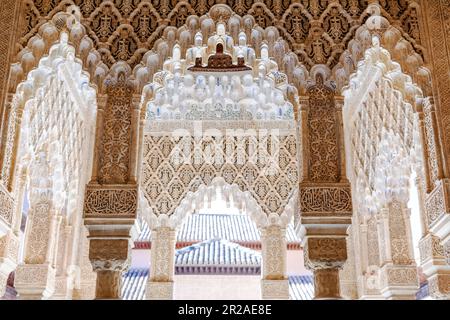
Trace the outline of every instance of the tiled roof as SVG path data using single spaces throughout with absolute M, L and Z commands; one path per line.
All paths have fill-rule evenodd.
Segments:
M 238 243 L 245 246 L 253 248 L 259 248 L 261 240 L 259 231 L 256 225 L 249 216 L 245 215 L 215 214 L 195 214 L 188 217 L 177 233 L 177 241 L 180 247 L 215 238 L 223 239 Z M 147 223 L 142 219 L 142 230 L 138 238 L 135 242 L 137 248 L 145 248 L 149 246 L 151 235 L 151 231 Z M 300 246 L 300 240 L 296 234 L 293 224 L 289 224 L 286 232 L 287 242 L 290 247 Z
M 131 269 L 123 274 L 122 281 L 122 300 L 144 300 L 145 296 L 145 290 L 148 277 L 149 273 L 149 269 Z
M 175 254 L 175 274 L 251 274 L 255 275 L 260 274 L 261 264 L 261 255 L 259 252 L 243 247 L 238 244 L 222 239 L 212 239 L 177 250 Z
M 312 300 L 314 296 L 314 281 L 312 275 L 303 275 L 299 276 L 289 276 L 289 293 L 292 300 Z
M 145 290 L 149 272 L 148 269 L 131 269 L 123 275 L 122 292 L 122 296 L 124 300 L 143 300 L 145 297 Z M 293 276 L 289 277 L 289 292 L 292 300 L 312 300 L 314 292 L 313 285 L 313 277 L 308 275 L 309 276 Z

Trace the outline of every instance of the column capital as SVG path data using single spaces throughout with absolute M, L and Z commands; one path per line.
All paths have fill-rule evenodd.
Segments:
M 304 248 L 305 266 L 311 270 L 332 269 L 336 268 L 341 269 L 346 261 L 347 259 L 347 254 L 346 237 L 338 237 L 334 238 L 330 237 L 308 237 L 305 242 Z

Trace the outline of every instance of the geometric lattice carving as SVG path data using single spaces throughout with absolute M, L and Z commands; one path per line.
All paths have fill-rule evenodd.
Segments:
M 155 214 L 172 214 L 189 191 L 194 192 L 203 184 L 209 185 L 215 177 L 223 177 L 228 184 L 236 184 L 243 191 L 249 191 L 262 207 L 264 212 L 268 214 L 273 212 L 281 214 L 295 189 L 297 181 L 295 134 L 277 137 L 279 148 L 279 163 L 271 163 L 270 149 L 258 149 L 268 155 L 253 161 L 252 144 L 257 151 L 257 146 L 266 145 L 271 138 L 269 135 L 260 140 L 255 137 L 246 137 L 228 136 L 222 139 L 215 137 L 204 141 L 189 137 L 184 141 L 180 138 L 176 139 L 170 135 L 154 136 L 147 134 L 144 138 L 144 145 L 141 183 L 145 197 Z M 183 150 L 188 150 L 188 157 L 184 156 Z

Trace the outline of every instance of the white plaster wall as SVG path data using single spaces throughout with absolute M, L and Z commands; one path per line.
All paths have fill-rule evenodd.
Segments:
M 174 299 L 179 300 L 185 299 L 190 300 L 256 300 L 261 299 L 261 295 L 260 286 L 261 280 L 260 276 L 235 275 L 176 275 L 174 279 Z

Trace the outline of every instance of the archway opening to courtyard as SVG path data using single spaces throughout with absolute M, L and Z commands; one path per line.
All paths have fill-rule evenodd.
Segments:
M 156 224 L 150 221 L 165 217 L 172 225 L 159 228 L 173 228 L 179 225 L 188 213 L 200 209 L 206 195 L 208 205 L 216 195 L 213 186 L 217 183 L 225 197 L 230 197 L 231 189 L 237 203 L 252 216 L 262 233 L 262 297 L 269 295 L 264 288 L 277 286 L 281 289 L 272 291 L 289 298 L 288 278 L 286 272 L 286 227 L 293 217 L 296 195 L 297 167 L 296 128 L 294 116 L 294 106 L 287 100 L 287 78 L 277 71 L 276 65 L 268 56 L 268 46 L 263 44 L 261 50 L 262 59 L 256 59 L 252 49 L 246 45 L 246 34 L 241 32 L 239 44 L 234 45 L 232 39 L 226 32 L 225 24 L 218 23 L 216 32 L 204 42 L 200 32 L 196 34 L 195 46 L 188 49 L 183 60 L 180 46 L 176 44 L 173 50 L 173 56 L 164 63 L 163 71 L 154 75 L 154 82 L 143 89 L 152 96 L 146 106 L 146 121 L 143 136 L 141 185 L 146 206 L 143 210 L 143 215 L 153 215 L 148 220 L 154 229 Z M 152 266 L 146 295 L 157 298 L 163 292 L 173 292 L 173 270 L 160 267 L 169 273 L 159 277 L 157 265 L 169 262 L 158 254 L 155 245 L 158 241 L 152 240 Z M 175 231 L 167 231 L 165 237 L 175 238 Z M 162 248 L 162 253 L 169 248 Z

